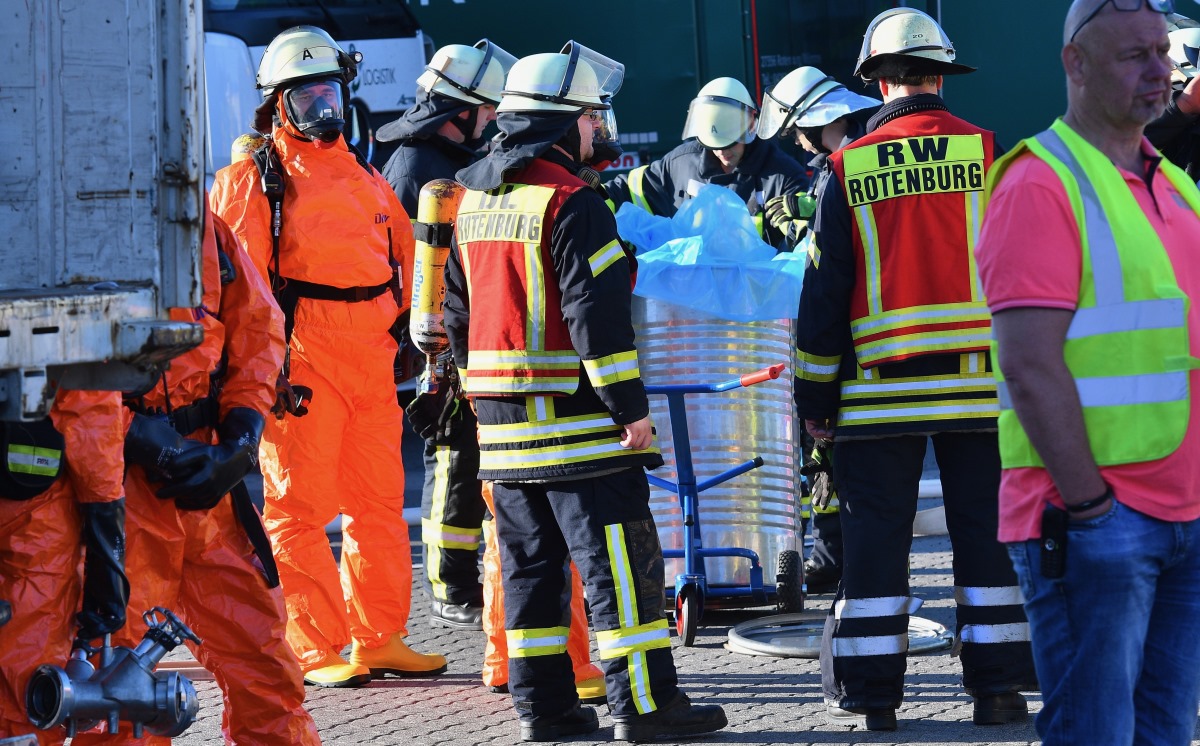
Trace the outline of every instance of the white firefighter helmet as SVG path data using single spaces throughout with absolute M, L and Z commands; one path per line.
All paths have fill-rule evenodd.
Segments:
M 1200 66 L 1200 28 L 1181 28 L 1168 33 L 1171 43 L 1169 55 L 1175 68 L 1176 77 L 1181 77 L 1186 80 L 1195 77 Z
M 453 44 L 438 49 L 417 81 L 418 86 L 431 93 L 435 93 L 470 104 L 481 105 L 499 103 L 508 71 L 516 61 L 515 57 L 488 39 L 483 39 L 472 46 Z
M 725 149 L 737 143 L 750 143 L 756 136 L 754 126 L 757 109 L 753 99 L 744 84 L 732 77 L 721 77 L 706 83 L 690 104 L 681 139 L 696 138 L 704 147 L 712 149 Z
M 609 109 L 612 96 L 620 89 L 624 74 L 624 65 L 570 40 L 559 53 L 536 54 L 519 59 L 511 68 L 497 112 L 574 112 L 586 109 Z
M 791 128 L 822 127 L 853 112 L 881 105 L 880 101 L 853 93 L 835 80 L 815 67 L 805 66 L 789 72 L 765 94 L 756 129 L 758 136 L 768 139 L 787 132 Z
M 268 98 L 287 83 L 329 77 L 338 79 L 346 85 L 357 75 L 357 64 L 363 59 L 359 51 L 351 55 L 343 51 L 327 32 L 315 26 L 296 26 L 280 33 L 268 45 L 259 64 L 256 78 L 257 86 L 263 93 L 264 99 Z
M 876 16 L 867 29 L 854 74 L 868 80 L 890 77 L 902 77 L 918 75 L 950 75 L 974 72 L 975 68 L 955 63 L 956 51 L 942 28 L 932 17 L 916 9 L 902 7 L 888 10 Z

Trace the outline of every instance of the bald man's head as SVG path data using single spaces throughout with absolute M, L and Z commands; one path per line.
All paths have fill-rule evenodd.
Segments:
M 1081 29 L 1081 25 L 1096 20 L 1090 16 L 1116 12 L 1115 8 L 1109 4 L 1109 0 L 1073 0 L 1064 22 L 1063 41 L 1064 46 L 1071 43 L 1072 39 Z M 1107 5 L 1110 7 L 1100 7 Z

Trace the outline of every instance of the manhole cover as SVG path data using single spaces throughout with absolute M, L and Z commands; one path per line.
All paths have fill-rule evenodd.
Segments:
M 734 652 L 751 655 L 818 659 L 826 616 L 826 611 L 810 611 L 794 614 L 773 615 L 741 623 L 731 629 L 725 647 Z M 921 617 L 909 616 L 909 654 L 930 652 L 949 648 L 953 641 L 953 634 L 940 624 Z

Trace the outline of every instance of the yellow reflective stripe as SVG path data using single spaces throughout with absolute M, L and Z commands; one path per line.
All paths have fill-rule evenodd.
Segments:
M 640 166 L 631 170 L 629 175 L 628 184 L 631 199 L 635 205 L 649 213 L 654 214 L 646 199 L 644 193 L 644 174 L 649 166 Z
M 756 232 L 760 237 L 765 235 L 764 230 L 763 213 L 759 213 L 752 216 L 752 220 L 754 224 Z
M 960 373 L 965 374 L 977 374 L 986 372 L 986 353 L 979 352 L 960 354 Z
M 601 659 L 605 660 L 629 655 L 635 652 L 667 647 L 671 646 L 668 622 L 664 618 L 656 621 L 634 627 L 625 627 L 617 629 L 597 631 L 596 636 L 598 651 Z
M 9 444 L 8 449 L 7 460 L 9 472 L 46 476 L 55 476 L 60 469 L 62 450 L 15 444 Z
M 975 328 L 921 332 L 884 338 L 872 343 L 855 346 L 859 365 L 869 365 L 876 362 L 901 355 L 921 354 L 942 351 L 955 351 L 967 347 L 987 347 L 991 340 L 991 328 Z
M 984 187 L 984 149 L 982 135 L 975 134 L 903 138 L 847 150 L 843 156 L 846 196 L 851 207 L 907 195 L 936 193 L 981 191 Z
M 500 350 L 496 351 L 472 350 L 470 356 L 470 366 L 475 369 L 512 369 L 524 367 L 535 367 L 541 369 L 572 369 L 578 367 L 579 359 L 577 353 L 572 350 L 557 351 L 543 350 Z
M 640 378 L 637 351 L 627 351 L 590 360 L 585 359 L 581 362 L 593 387 L 598 388 L 622 381 Z
M 545 350 L 546 346 L 545 335 L 545 279 L 542 265 L 540 244 L 531 243 L 525 245 L 526 302 L 526 348 L 531 351 Z
M 844 401 L 874 397 L 905 395 L 978 393 L 989 394 L 996 392 L 996 382 L 991 373 L 982 372 L 975 376 L 949 375 L 942 375 L 925 378 L 907 378 L 874 380 L 870 381 L 860 380 L 843 382 L 841 389 L 841 397 Z
M 431 518 L 422 520 L 422 541 L 426 544 L 437 546 L 436 542 L 427 537 L 429 530 L 427 522 L 435 526 L 440 525 L 444 517 L 444 512 L 449 492 L 450 447 L 446 446 L 437 446 L 434 453 L 435 460 L 432 495 Z M 448 589 L 442 578 L 442 557 L 440 551 L 428 551 L 425 556 L 426 574 L 431 585 L 434 598 L 439 600 L 448 598 Z
M 606 269 L 620 259 L 624 257 L 624 252 L 623 248 L 618 240 L 615 239 L 603 247 L 589 258 L 589 263 L 593 277 L 597 277 Z
M 945 420 L 987 418 L 995 418 L 999 416 L 999 405 L 995 398 L 958 400 L 951 402 L 910 402 L 893 404 L 885 408 L 875 404 L 856 407 L 852 406 L 841 408 L 838 414 L 838 424 L 853 425 L 876 424 L 894 422 L 909 422 L 915 420 Z
M 545 396 L 531 396 L 526 398 L 526 411 L 528 420 L 532 423 L 555 420 L 555 406 L 553 397 Z M 489 426 L 493 428 L 526 427 L 525 423 L 519 423 L 515 425 Z
M 464 549 L 469 550 L 478 549 L 482 530 L 478 529 L 464 528 L 441 524 L 431 519 L 422 519 L 422 539 L 423 543 L 445 549 Z
M 819 382 L 827 382 L 836 380 L 840 369 L 841 355 L 827 356 L 812 355 L 797 349 L 794 355 L 795 375 L 804 380 Z
M 619 426 L 608 416 L 583 415 L 583 416 L 568 417 L 547 421 L 493 425 L 479 424 L 479 441 L 481 445 L 555 438 L 562 438 L 599 432 L 620 430 Z M 532 399 L 545 397 L 529 397 Z
M 982 192 L 973 191 L 966 194 L 965 204 L 969 270 L 972 281 L 972 289 L 971 300 L 977 302 L 983 302 L 985 297 L 978 271 L 975 253 L 975 247 L 979 236 L 981 219 Z
M 811 495 L 806 495 L 802 494 L 801 499 L 801 515 L 802 519 L 806 520 L 810 518 L 812 513 L 811 506 Z
M 853 211 L 864 248 L 866 294 L 869 316 L 875 316 L 882 313 L 881 287 L 878 231 L 872 209 L 868 204 Z
M 579 376 L 561 377 L 512 376 L 501 377 L 472 374 L 460 369 L 460 378 L 466 393 L 476 395 L 516 395 L 543 394 L 549 392 L 571 395 L 578 389 Z
M 613 577 L 620 628 L 638 627 L 639 621 L 637 606 L 637 590 L 628 558 L 623 526 L 619 524 L 609 524 L 604 527 L 610 567 Z
M 629 561 L 623 526 L 619 524 L 611 524 L 604 527 L 610 567 L 613 575 L 614 589 L 618 610 L 620 629 L 616 630 L 596 631 L 602 659 L 606 657 L 603 646 L 618 640 L 626 640 L 629 644 L 626 651 L 632 698 L 639 713 L 653 712 L 657 707 L 652 695 L 645 651 L 658 647 L 670 647 L 670 641 L 665 619 L 640 626 L 637 605 L 637 587 Z M 665 645 L 658 644 L 653 636 L 660 625 L 665 636 Z
M 589 441 L 582 443 L 531 449 L 483 450 L 480 455 L 480 470 L 507 470 L 523 468 L 539 468 L 567 463 L 577 463 L 607 458 L 617 455 L 634 455 L 660 453 L 659 447 L 655 446 L 639 450 L 627 449 L 620 445 L 621 434 L 614 437 Z
M 985 302 L 970 301 L 966 302 L 913 306 L 874 313 L 852 321 L 851 330 L 856 339 L 860 336 L 924 324 L 965 323 L 982 323 L 989 326 L 991 317 Z
M 627 662 L 632 698 L 639 714 L 645 714 L 655 711 L 657 707 L 652 694 L 649 675 L 649 667 L 645 651 L 639 651 L 630 655 Z
M 505 630 L 509 656 L 520 658 L 562 654 L 566 653 L 569 629 L 565 627 Z

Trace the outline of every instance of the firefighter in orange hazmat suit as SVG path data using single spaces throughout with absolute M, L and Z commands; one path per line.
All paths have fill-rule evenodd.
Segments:
M 446 670 L 443 656 L 417 654 L 403 643 L 410 606 L 412 568 L 408 528 L 403 518 L 402 413 L 396 401 L 393 366 L 398 344 L 389 332 L 409 303 L 413 249 L 411 224 L 388 183 L 341 138 L 342 108 L 358 63 L 320 29 L 303 25 L 280 33 L 268 47 L 259 66 L 258 83 L 264 94 L 256 130 L 272 129 L 272 140 L 251 159 L 235 162 L 218 174 L 212 197 L 213 206 L 243 240 L 260 274 L 270 279 L 288 319 L 290 350 L 285 369 L 290 382 L 313 391 L 309 414 L 271 421 L 264 436 L 263 461 L 266 524 L 272 538 L 288 609 L 288 639 L 308 683 L 321 686 L 357 686 L 388 673 L 404 676 L 432 675 Z M 323 527 L 340 513 L 344 515 L 340 578 Z M 339 655 L 348 642 L 353 645 L 349 663 Z
M 12 621 L 0 628 L 0 738 L 36 733 L 39 744 L 62 744 L 67 732 L 62 728 L 39 732 L 25 716 L 25 686 L 36 667 L 47 662 L 61 666 L 69 653 L 76 626 L 72 613 L 81 608 L 81 586 L 78 571 L 83 548 L 89 556 L 82 591 L 81 636 L 92 640 L 122 627 L 129 590 L 123 572 L 124 495 L 122 446 L 125 433 L 125 412 L 117 392 L 71 391 L 59 389 L 49 419 L 62 441 L 15 445 L 26 423 L 0 423 L 0 427 L 9 428 L 0 480 L 0 597 L 12 602 Z M 45 421 L 36 427 L 49 428 Z
M 128 519 L 127 553 L 132 585 L 130 622 L 113 642 L 134 647 L 147 630 L 139 613 L 158 604 L 174 610 L 205 643 L 188 644 L 197 660 L 215 676 L 225 700 L 222 727 L 227 743 L 319 745 L 315 723 L 303 707 L 304 690 L 300 671 L 285 641 L 285 611 L 261 523 L 241 480 L 255 465 L 264 418 L 275 400 L 274 381 L 284 355 L 282 315 L 230 229 L 211 213 L 205 221 L 202 272 L 203 300 L 197 309 L 171 309 L 172 318 L 202 324 L 205 340 L 196 348 L 174 359 L 160 383 L 140 397 L 126 397 L 126 405 L 135 412 L 126 440 Z M 170 739 L 148 735 L 134 742 L 127 724 L 117 734 L 89 733 L 78 735 L 72 743 L 170 743 Z

